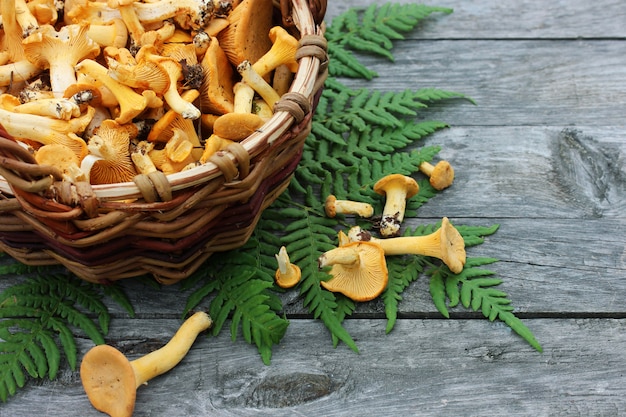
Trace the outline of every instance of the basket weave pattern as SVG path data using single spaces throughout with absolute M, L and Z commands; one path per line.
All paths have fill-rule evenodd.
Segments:
M 172 284 L 191 275 L 213 253 L 241 247 L 248 240 L 262 213 L 286 188 L 300 159 L 304 142 L 311 128 L 311 121 L 326 75 L 327 66 L 326 43 L 320 26 L 326 9 L 326 0 L 281 0 L 280 7 L 285 25 L 296 25 L 300 33 L 299 68 L 291 88 L 275 106 L 273 118 L 248 138 L 218 153 L 202 166 L 167 177 L 160 172 L 136 177 L 133 183 L 127 183 L 91 186 L 86 183 L 69 184 L 54 168 L 37 164 L 32 155 L 0 128 L 0 250 L 28 265 L 48 265 L 61 264 L 86 281 L 102 283 L 151 273 L 160 283 Z

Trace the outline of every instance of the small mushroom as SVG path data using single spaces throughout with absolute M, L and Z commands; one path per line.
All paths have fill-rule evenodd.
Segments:
M 120 351 L 109 345 L 99 345 L 94 347 L 86 353 L 81 363 L 80 372 L 82 384 L 89 399 L 94 408 L 113 417 L 128 417 L 132 416 L 135 406 L 137 388 L 145 384 L 151 379 L 172 369 L 183 359 L 200 333 L 208 329 L 213 324 L 211 319 L 205 312 L 197 312 L 184 322 L 169 342 L 161 348 L 135 360 L 130 361 Z
M 454 178 L 454 170 L 448 161 L 441 160 L 434 166 L 428 162 L 424 161 L 419 166 L 420 171 L 429 177 L 430 184 L 437 190 L 442 190 L 452 185 Z
M 391 174 L 381 179 L 375 184 L 373 188 L 376 193 L 386 196 L 386 200 L 380 223 L 380 231 L 382 236 L 387 237 L 397 236 L 400 232 L 400 226 L 404 217 L 406 206 L 406 200 L 419 192 L 419 187 L 417 183 L 413 178 L 399 174 Z
M 290 288 L 296 285 L 301 280 L 301 269 L 296 265 L 291 263 L 286 249 L 283 245 L 279 251 L 279 253 L 275 255 L 278 263 L 278 267 L 275 274 L 275 280 L 278 286 L 282 288 Z
M 374 211 L 373 207 L 367 203 L 352 201 L 349 200 L 337 199 L 335 195 L 331 194 L 325 199 L 325 211 L 328 217 L 334 217 L 338 214 L 355 214 L 367 218 L 372 216 Z
M 81 110 L 78 104 L 73 100 L 65 98 L 45 98 L 27 102 L 16 106 L 13 110 L 14 112 L 19 113 L 31 114 L 45 116 L 67 121 L 74 117 L 79 117 L 81 114 Z
M 465 244 L 463 238 L 455 227 L 450 223 L 448 217 L 442 219 L 441 227 L 431 234 L 424 236 L 407 236 L 379 239 L 372 237 L 370 233 L 361 229 L 357 226 L 350 229 L 348 236 L 350 241 L 367 241 L 377 243 L 384 251 L 385 255 L 395 255 L 414 254 L 434 257 L 442 260 L 453 273 L 459 273 L 463 270 L 466 260 Z
M 384 252 L 378 244 L 370 242 L 352 242 L 326 252 L 317 260 L 320 268 L 331 266 L 330 273 L 333 277 L 326 281 L 321 281 L 321 285 L 327 290 L 341 293 L 355 301 L 368 301 L 374 299 L 385 290 L 388 280 L 388 272 Z

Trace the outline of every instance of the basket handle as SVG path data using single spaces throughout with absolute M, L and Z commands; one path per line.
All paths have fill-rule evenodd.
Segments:
M 326 12 L 327 4 L 327 0 L 308 0 L 309 8 L 313 17 L 315 24 L 317 25 L 321 24 L 324 18 Z M 280 0 L 280 8 L 282 16 L 283 24 L 287 27 L 293 26 L 294 22 L 291 14 L 292 4 L 292 0 Z

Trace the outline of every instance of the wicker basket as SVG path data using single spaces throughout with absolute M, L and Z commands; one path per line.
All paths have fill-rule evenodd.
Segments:
M 213 253 L 240 247 L 248 240 L 263 210 L 275 200 L 287 186 L 301 156 L 304 141 L 310 131 L 312 115 L 325 79 L 327 67 L 326 45 L 321 28 L 327 0 L 281 0 L 277 8 L 282 12 L 283 25 L 295 25 L 300 34 L 299 68 L 291 88 L 274 107 L 275 114 L 264 126 L 244 140 L 215 155 L 205 164 L 187 171 L 166 176 L 161 173 L 137 176 L 133 182 L 102 185 L 72 184 L 63 181 L 56 170 L 48 166 L 37 165 L 32 155 L 14 141 L 4 130 L 0 131 L 0 249 L 27 265 L 48 265 L 61 264 L 83 279 L 92 282 L 103 283 L 151 273 L 160 283 L 171 284 L 189 276 Z M 75 203 L 63 202 L 62 196 L 67 195 L 71 187 Z

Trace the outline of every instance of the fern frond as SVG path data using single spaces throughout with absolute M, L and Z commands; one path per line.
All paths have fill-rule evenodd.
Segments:
M 436 307 L 445 317 L 449 317 L 449 313 L 445 303 L 445 297 L 449 299 L 449 307 L 454 307 L 460 303 L 463 307 L 482 312 L 483 316 L 491 321 L 498 319 L 502 321 L 537 350 L 541 352 L 542 348 L 528 327 L 513 313 L 513 309 L 506 293 L 495 288 L 502 283 L 501 279 L 493 277 L 495 272 L 478 267 L 497 261 L 492 258 L 468 258 L 465 267 L 461 273 L 453 274 L 444 266 L 434 268 L 427 273 L 431 276 L 430 287 L 430 292 Z
M 38 268 L 23 268 L 9 265 L 5 271 L 19 271 L 29 277 L 25 282 L 8 288 L 0 294 L 0 353 L 0 398 L 3 402 L 25 384 L 24 374 L 34 378 L 55 378 L 61 362 L 61 346 L 66 360 L 72 370 L 76 368 L 78 354 L 74 335 L 70 325 L 79 330 L 96 344 L 102 344 L 110 322 L 109 312 L 103 301 L 103 287 L 88 283 L 70 275 L 57 272 L 55 267 L 47 270 Z M 87 315 L 89 313 L 97 318 L 97 324 Z
M 418 256 L 409 256 L 405 257 L 388 257 L 387 264 L 389 275 L 389 280 L 386 288 L 382 294 L 381 298 L 385 306 L 385 313 L 387 320 L 386 333 L 390 333 L 394 327 L 397 319 L 398 309 L 399 303 L 402 299 L 402 294 L 406 288 L 422 274 L 425 263 L 425 258 Z
M 412 30 L 424 19 L 434 12 L 451 13 L 452 9 L 415 4 L 402 4 L 389 3 L 381 5 L 375 4 L 365 9 L 351 9 L 333 20 L 331 25 L 327 28 L 326 35 L 330 60 L 333 64 L 330 68 L 330 75 L 369 79 L 378 75 L 374 72 L 368 69 L 354 56 L 353 51 L 364 52 L 384 57 L 391 61 L 395 60 L 391 52 L 393 41 L 405 39 L 403 34 Z

